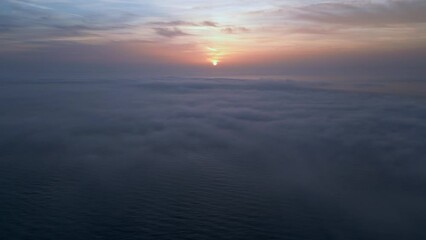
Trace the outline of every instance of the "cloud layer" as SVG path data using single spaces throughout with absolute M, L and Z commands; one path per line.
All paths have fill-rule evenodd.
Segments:
M 348 88 L 343 91 L 333 88 L 333 82 L 306 82 L 261 80 L 158 78 L 141 80 L 101 81 L 35 81 L 3 83 L 0 92 L 0 131 L 0 198 L 4 220 L 0 227 L 0 232 L 12 238 L 36 237 L 48 238 L 54 235 L 64 239 L 113 238 L 120 236 L 125 238 L 164 239 L 175 237 L 193 239 L 217 239 L 219 235 L 237 239 L 282 239 L 284 235 L 297 238 L 376 239 L 400 239 L 406 236 L 424 238 L 424 228 L 413 223 L 425 222 L 426 211 L 424 186 L 426 118 L 425 99 L 382 93 L 369 93 Z M 367 84 L 359 87 L 364 90 L 373 87 Z

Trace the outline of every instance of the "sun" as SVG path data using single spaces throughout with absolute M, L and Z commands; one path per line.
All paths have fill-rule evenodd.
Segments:
M 217 66 L 219 62 L 219 61 L 214 59 L 212 60 L 211 61 L 211 62 L 213 66 Z

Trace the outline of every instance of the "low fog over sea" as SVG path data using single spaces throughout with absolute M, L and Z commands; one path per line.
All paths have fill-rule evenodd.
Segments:
M 63 240 L 96 239 L 213 239 L 318 239 L 426 239 L 425 225 L 426 221 L 426 98 L 413 89 L 404 89 L 390 83 L 356 84 L 338 82 L 256 79 L 158 77 L 154 78 L 103 80 L 4 80 L 0 85 L 0 239 L 59 239 Z

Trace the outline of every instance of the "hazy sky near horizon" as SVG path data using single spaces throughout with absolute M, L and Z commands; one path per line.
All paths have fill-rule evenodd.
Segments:
M 284 74 L 396 75 L 420 78 L 425 76 L 426 40 L 426 0 L 345 0 L 341 1 L 307 0 L 271 0 L 261 1 L 247 0 L 187 1 L 169 0 L 155 1 L 133 0 L 73 0 L 2 0 L 0 4 L 0 75 L 82 73 L 146 73 L 177 74 L 187 73 Z

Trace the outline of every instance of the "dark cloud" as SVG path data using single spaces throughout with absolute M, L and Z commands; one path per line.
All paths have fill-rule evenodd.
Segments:
M 182 36 L 186 36 L 190 35 L 190 34 L 183 31 L 175 27 L 176 28 L 154 28 L 155 31 L 158 35 L 166 37 L 171 38 Z
M 242 27 L 226 27 L 221 29 L 222 32 L 227 34 L 231 34 L 246 33 L 250 31 L 248 28 Z
M 201 25 L 206 26 L 214 27 L 218 27 L 218 24 L 214 22 L 210 21 L 203 21 L 201 24 Z
M 219 26 L 218 23 L 217 23 L 210 21 L 196 22 L 192 22 L 186 21 L 179 20 L 175 21 L 165 21 L 149 22 L 148 24 L 152 25 L 163 26 L 173 27 L 178 26 L 204 26 L 213 27 L 217 27 Z
M 172 27 L 177 26 L 195 26 L 199 25 L 197 23 L 185 21 L 178 20 L 176 21 L 162 21 L 150 22 L 147 24 L 162 26 Z

